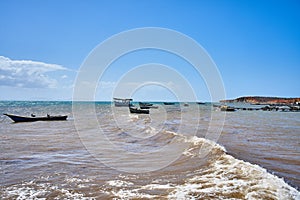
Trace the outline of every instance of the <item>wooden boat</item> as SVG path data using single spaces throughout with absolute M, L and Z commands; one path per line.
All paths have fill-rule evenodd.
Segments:
M 141 109 L 134 107 L 129 107 L 130 113 L 143 114 L 149 114 L 149 110 L 147 109 Z
M 175 105 L 175 103 L 173 102 L 163 102 L 164 105 Z
M 233 107 L 228 106 L 224 105 L 222 106 L 220 106 L 220 110 L 223 111 L 232 112 L 237 110 Z
M 29 117 L 15 115 L 9 114 L 3 114 L 5 115 L 12 119 L 15 122 L 27 122 L 44 121 L 55 121 L 66 120 L 68 116 L 64 115 L 65 116 L 58 115 L 60 116 L 52 116 L 48 115 L 45 117 L 36 117 L 33 115 Z
M 139 102 L 140 107 L 145 106 L 145 107 L 148 106 L 149 107 L 154 105 L 151 103 L 143 102 Z
M 157 109 L 159 107 L 157 106 L 140 106 L 141 109 L 152 109 L 150 108 L 154 109 Z
M 117 107 L 126 107 L 130 106 L 130 102 L 134 99 L 127 99 L 117 98 L 113 98 L 114 102 L 114 105 Z

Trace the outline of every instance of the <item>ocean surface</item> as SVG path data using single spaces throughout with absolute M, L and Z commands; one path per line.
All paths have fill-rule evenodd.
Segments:
M 199 105 L 195 103 L 171 105 L 167 106 L 157 102 L 158 109 L 150 109 L 150 115 L 130 114 L 127 107 L 115 107 L 109 102 L 77 102 L 73 106 L 71 102 L 54 102 L 0 101 L 0 113 L 8 113 L 28 116 L 33 113 L 37 116 L 56 115 L 68 115 L 68 121 L 44 121 L 25 123 L 14 123 L 4 115 L 0 115 L 0 199 L 300 199 L 300 112 L 253 111 L 239 110 L 235 112 L 222 112 L 211 104 Z

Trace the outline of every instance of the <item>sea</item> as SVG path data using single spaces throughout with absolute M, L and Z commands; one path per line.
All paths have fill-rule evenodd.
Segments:
M 194 103 L 166 105 L 160 102 L 154 102 L 155 108 L 150 108 L 150 114 L 130 114 L 128 107 L 115 107 L 112 102 L 0 101 L 0 112 L 26 116 L 33 114 L 37 116 L 56 115 L 68 115 L 67 121 L 43 121 L 19 123 L 13 123 L 11 119 L 4 115 L 0 115 L 0 199 L 281 199 L 300 199 L 300 112 L 288 112 L 253 110 L 240 110 L 233 112 L 222 112 L 211 103 L 201 104 Z M 247 107 L 254 105 L 240 104 Z

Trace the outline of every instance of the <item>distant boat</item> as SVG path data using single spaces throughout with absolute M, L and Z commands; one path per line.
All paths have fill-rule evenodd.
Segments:
M 152 109 L 150 108 L 154 109 L 157 109 L 159 107 L 157 106 L 140 106 L 141 109 Z
M 140 107 L 144 106 L 148 106 L 149 107 L 154 105 L 151 103 L 143 102 L 139 102 Z
M 58 115 L 60 116 L 52 116 L 48 115 L 45 117 L 35 117 L 35 115 L 31 115 L 30 117 L 21 116 L 9 114 L 3 114 L 5 115 L 12 119 L 15 122 L 27 122 L 44 121 L 57 121 L 66 120 L 68 116 L 64 115 L 65 116 Z
M 223 111 L 232 112 L 237 110 L 233 107 L 228 106 L 224 105 L 222 106 L 220 106 L 220 110 Z
M 173 102 L 163 102 L 164 105 L 175 105 L 175 103 Z
M 134 107 L 129 107 L 130 113 L 143 114 L 149 114 L 149 110 L 147 109 L 141 109 Z
M 114 105 L 117 107 L 126 107 L 130 106 L 130 102 L 134 99 L 127 99 L 117 98 L 113 98 L 114 102 Z
M 204 103 L 206 102 L 197 102 L 197 104 L 202 105 L 206 104 Z
M 156 109 L 159 107 L 157 106 L 153 106 L 153 104 L 151 103 L 143 102 L 139 102 L 139 105 L 141 109 L 150 109 L 151 108 Z

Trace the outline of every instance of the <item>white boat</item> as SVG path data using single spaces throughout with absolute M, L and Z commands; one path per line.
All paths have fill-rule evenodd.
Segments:
M 113 98 L 114 102 L 114 105 L 117 107 L 129 107 L 130 103 L 133 99 L 129 99 L 117 98 Z

